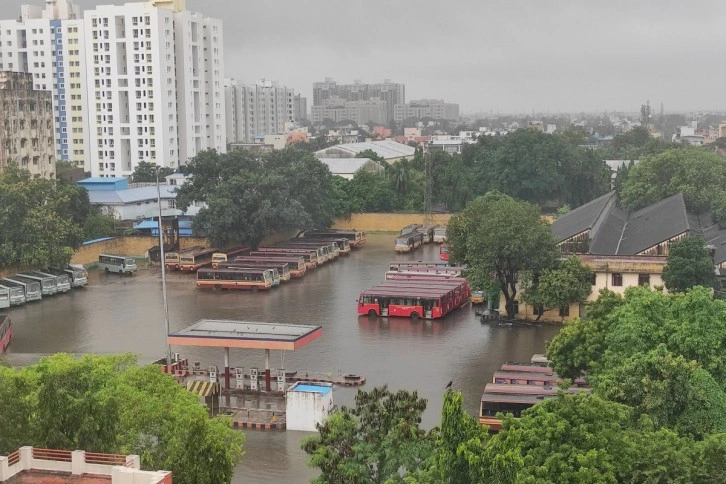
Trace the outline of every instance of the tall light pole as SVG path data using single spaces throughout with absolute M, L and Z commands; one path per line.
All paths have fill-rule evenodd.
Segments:
M 159 173 L 161 166 L 156 166 L 156 181 L 158 210 L 158 229 L 160 249 L 160 259 L 162 279 L 163 299 L 163 304 L 165 324 L 166 365 L 171 365 L 171 349 L 168 342 L 169 328 L 169 321 L 167 297 L 166 277 L 165 270 L 165 260 L 163 235 L 162 216 L 161 198 L 160 194 Z

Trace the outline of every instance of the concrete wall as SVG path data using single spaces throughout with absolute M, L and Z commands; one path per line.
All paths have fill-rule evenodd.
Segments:
M 354 229 L 366 232 L 380 231 L 387 232 L 394 232 L 398 233 L 403 227 L 415 223 L 423 224 L 424 218 L 424 214 L 384 213 L 356 213 L 347 218 L 340 218 L 336 219 L 333 225 L 333 229 Z M 433 214 L 433 223 L 437 225 L 446 225 L 453 214 L 447 213 L 445 214 Z
M 290 430 L 311 431 L 317 431 L 316 424 L 322 424 L 329 414 L 333 407 L 333 392 L 332 388 L 325 396 L 317 392 L 299 391 L 295 391 L 297 383 L 286 392 L 286 428 Z

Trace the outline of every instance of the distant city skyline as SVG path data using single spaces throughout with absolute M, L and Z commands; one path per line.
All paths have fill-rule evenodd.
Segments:
M 468 0 L 453 4 L 425 0 L 416 3 L 372 1 L 363 8 L 341 8 L 341 3 L 325 0 L 277 3 L 230 0 L 187 0 L 187 8 L 224 21 L 225 75 L 250 83 L 262 78 L 276 80 L 312 99 L 312 83 L 330 77 L 344 84 L 359 79 L 370 84 L 388 79 L 406 84 L 406 99 L 434 98 L 460 104 L 463 115 L 476 112 L 496 113 L 636 111 L 649 98 L 653 107 L 665 103 L 666 112 L 717 111 L 726 109 L 723 97 L 718 95 L 726 78 L 726 63 L 719 62 L 726 36 L 720 20 L 726 16 L 726 4 L 709 0 L 690 10 L 683 3 L 670 0 L 659 2 L 617 0 L 598 4 L 590 2 L 508 2 L 501 0 L 486 2 Z M 125 0 L 75 0 L 84 10 L 100 4 L 122 4 Z M 15 15 L 22 3 L 42 4 L 42 0 L 11 0 L 5 10 Z

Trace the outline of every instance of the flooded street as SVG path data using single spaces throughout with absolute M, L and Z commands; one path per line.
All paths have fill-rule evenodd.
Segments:
M 390 260 L 438 260 L 438 245 L 430 244 L 410 255 L 396 255 L 393 250 L 394 235 L 369 235 L 366 247 L 308 273 L 301 281 L 294 280 L 266 293 L 200 291 L 195 288 L 193 275 L 169 274 L 168 282 L 170 328 L 172 332 L 203 318 L 313 324 L 323 326 L 323 337 L 301 350 L 284 353 L 284 368 L 311 371 L 354 373 L 367 377 L 366 388 L 386 384 L 393 388 L 415 389 L 429 401 L 423 424 L 430 428 L 438 423 L 444 387 L 452 379 L 454 390 L 462 390 L 468 411 L 478 416 L 478 404 L 485 385 L 505 360 L 529 361 L 532 354 L 544 351 L 544 342 L 557 332 L 555 327 L 529 328 L 496 327 L 480 324 L 469 304 L 439 321 L 357 318 L 356 303 L 360 290 L 381 282 Z M 165 350 L 161 279 L 159 269 L 142 270 L 133 278 L 91 271 L 89 287 L 10 310 L 16 331 L 9 353 L 95 352 L 99 353 L 134 352 L 144 363 L 163 356 Z M 263 432 L 247 431 L 246 435 L 245 456 L 237 468 L 234 482 L 308 482 L 315 472 L 308 468 L 306 455 L 300 450 L 299 440 L 309 434 L 300 432 Z M 211 349 L 172 348 L 190 361 L 223 367 L 223 351 Z M 231 349 L 231 367 L 264 367 L 264 351 Z M 334 397 L 336 405 L 351 404 L 356 390 L 352 388 L 335 388 Z M 282 354 L 272 351 L 271 368 L 281 368 Z

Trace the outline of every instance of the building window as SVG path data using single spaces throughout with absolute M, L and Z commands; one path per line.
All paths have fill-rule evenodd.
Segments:
M 639 274 L 638 277 L 638 285 L 641 286 L 650 286 L 650 274 Z
M 617 287 L 619 287 L 623 285 L 623 278 L 621 273 L 613 273 L 612 276 L 612 286 Z
M 569 305 L 568 306 L 564 306 L 559 308 L 559 313 L 560 317 L 565 317 L 569 316 L 570 313 L 569 308 L 570 310 Z
M 590 274 L 590 284 L 594 286 L 596 285 L 597 276 L 596 273 L 592 272 Z
M 544 313 L 544 307 L 541 305 L 535 305 L 534 308 L 534 315 L 537 316 L 542 316 Z

